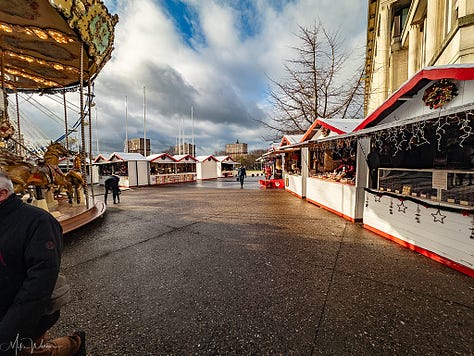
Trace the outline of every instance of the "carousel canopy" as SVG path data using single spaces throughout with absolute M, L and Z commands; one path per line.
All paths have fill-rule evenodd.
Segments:
M 84 46 L 82 66 L 85 80 L 90 80 L 97 74 L 109 59 L 113 49 L 114 33 L 114 27 L 118 20 L 117 15 L 111 16 L 100 0 L 9 0 L 0 2 L 0 48 L 2 52 L 4 79 L 4 88 L 8 90 L 31 91 L 45 91 L 76 86 L 80 83 L 81 60 L 81 46 Z

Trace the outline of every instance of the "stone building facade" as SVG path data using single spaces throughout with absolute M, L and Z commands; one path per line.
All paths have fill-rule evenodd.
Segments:
M 474 0 L 369 0 L 366 59 L 365 115 L 370 114 L 379 106 L 408 79 L 421 69 L 428 66 L 438 66 L 446 64 L 453 64 L 474 63 Z

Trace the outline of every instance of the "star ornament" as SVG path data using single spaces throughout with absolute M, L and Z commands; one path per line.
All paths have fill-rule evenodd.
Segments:
M 398 208 L 398 212 L 401 212 L 406 213 L 406 210 L 408 207 L 404 205 L 404 201 L 400 201 L 402 202 L 399 204 L 397 204 Z
M 441 222 L 439 223 L 444 224 L 444 220 L 446 217 L 446 215 L 441 214 L 440 209 L 438 209 L 436 213 L 432 213 L 431 215 L 433 216 L 434 220 L 434 222 Z

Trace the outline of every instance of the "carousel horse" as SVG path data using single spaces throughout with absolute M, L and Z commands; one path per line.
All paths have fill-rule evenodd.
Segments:
M 74 187 L 67 178 L 66 174 L 63 173 L 58 166 L 60 157 L 67 157 L 69 153 L 67 149 L 59 143 L 51 143 L 47 148 L 46 152 L 44 153 L 43 160 L 38 163 L 37 170 L 49 178 L 48 181 L 36 182 L 33 184 L 49 189 L 55 186 L 59 192 L 61 188 L 65 188 L 69 202 L 71 205 L 74 191 Z
M 33 195 L 30 186 L 36 186 L 36 195 L 37 199 L 42 199 L 42 195 L 41 190 L 36 183 L 47 181 L 49 185 L 53 182 L 45 174 L 37 169 L 37 167 L 32 164 L 23 161 L 22 157 L 17 156 L 4 149 L 0 149 L 0 170 L 9 175 L 12 181 L 14 188 L 14 192 L 17 194 L 23 194 L 27 192 L 29 195 L 28 201 L 31 202 Z
M 78 204 L 80 203 L 80 199 L 79 190 L 80 188 L 84 189 L 85 183 L 84 179 L 83 179 L 81 171 L 82 163 L 81 154 L 79 153 L 74 157 L 73 164 L 73 169 L 69 170 L 66 175 L 66 178 L 73 187 L 74 189 L 74 193 Z

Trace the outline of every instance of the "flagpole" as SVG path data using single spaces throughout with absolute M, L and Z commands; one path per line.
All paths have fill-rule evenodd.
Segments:
M 144 134 L 144 156 L 147 156 L 147 149 L 146 130 L 146 89 L 144 85 L 143 90 L 143 116 Z
M 124 151 L 127 153 L 129 152 L 128 137 L 128 98 L 129 97 L 125 96 L 125 147 Z

